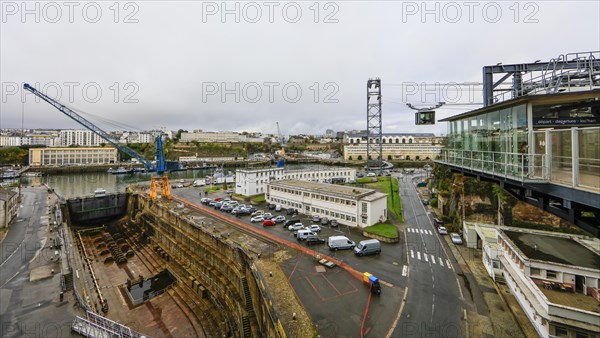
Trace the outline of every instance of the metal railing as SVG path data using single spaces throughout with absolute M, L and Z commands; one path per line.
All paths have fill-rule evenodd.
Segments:
M 522 182 L 548 182 L 550 177 L 546 157 L 545 155 L 483 151 L 478 151 L 454 149 L 444 149 L 438 162 L 450 165 L 455 165 L 467 169 Z

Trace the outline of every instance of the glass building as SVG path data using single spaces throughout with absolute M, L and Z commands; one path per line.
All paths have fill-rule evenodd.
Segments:
M 475 171 L 516 181 L 535 183 L 551 183 L 600 193 L 600 90 L 591 90 L 578 92 L 525 96 L 503 102 L 441 120 L 448 122 L 448 148 L 444 150 L 438 162 L 459 167 L 463 170 Z

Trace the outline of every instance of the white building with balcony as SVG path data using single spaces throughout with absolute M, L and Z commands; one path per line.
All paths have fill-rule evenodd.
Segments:
M 270 203 L 279 204 L 286 208 L 294 208 L 305 214 L 336 219 L 339 223 L 354 227 L 364 228 L 387 220 L 387 195 L 372 189 L 356 188 L 357 187 L 298 180 L 286 179 L 273 182 L 267 184 L 266 200 Z
M 588 237 L 473 223 L 465 222 L 463 232 L 467 246 L 481 248 L 483 252 L 482 259 L 488 273 L 497 281 L 504 281 L 541 337 L 596 337 L 600 329 L 600 294 L 599 290 L 600 272 L 600 241 Z
M 266 193 L 266 185 L 270 182 L 285 179 L 289 179 L 329 183 L 347 183 L 355 179 L 356 175 L 356 169 L 340 167 L 327 167 L 322 169 L 305 169 L 289 170 L 282 168 L 272 168 L 245 170 L 236 170 L 236 186 L 235 193 L 244 196 L 251 196 Z

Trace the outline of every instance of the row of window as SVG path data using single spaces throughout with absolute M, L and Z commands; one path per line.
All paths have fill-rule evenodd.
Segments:
M 283 206 L 287 208 L 293 208 L 300 209 L 302 208 L 302 204 L 300 203 L 291 202 L 287 200 L 276 198 L 271 198 L 271 202 L 272 201 L 277 204 L 281 204 Z
M 312 214 L 313 213 L 314 213 L 318 214 L 337 219 L 344 220 L 354 223 L 356 223 L 356 217 L 348 214 L 341 213 L 337 211 L 331 211 L 329 210 L 316 207 L 311 207 Z
M 275 186 L 271 186 L 271 191 L 277 191 L 294 195 L 309 197 L 315 200 L 321 200 L 333 203 L 347 205 L 355 207 L 356 205 L 356 200 L 350 200 L 341 198 L 318 194 L 306 192 L 302 192 L 298 190 L 286 188 Z
M 359 144 L 361 143 L 361 139 L 350 139 L 350 144 L 354 144 L 355 143 Z M 400 140 L 399 138 L 397 138 L 393 141 L 395 142 L 392 142 L 392 139 L 390 139 L 389 138 L 388 143 L 398 143 L 396 144 L 400 143 Z M 403 144 L 407 143 L 407 139 L 403 138 L 401 140 L 403 142 L 401 142 Z M 374 141 L 375 143 L 379 143 L 379 139 L 373 139 L 370 141 Z M 408 143 L 411 144 L 413 143 L 413 139 L 408 139 Z M 384 144 L 386 143 L 386 139 L 384 138 L 383 137 L 382 143 Z M 362 140 L 366 143 L 367 141 L 366 139 Z

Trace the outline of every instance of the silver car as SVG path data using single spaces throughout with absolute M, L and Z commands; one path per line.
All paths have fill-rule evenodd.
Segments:
M 453 243 L 459 245 L 463 244 L 463 242 L 461 236 L 457 233 L 451 233 L 450 236 Z

